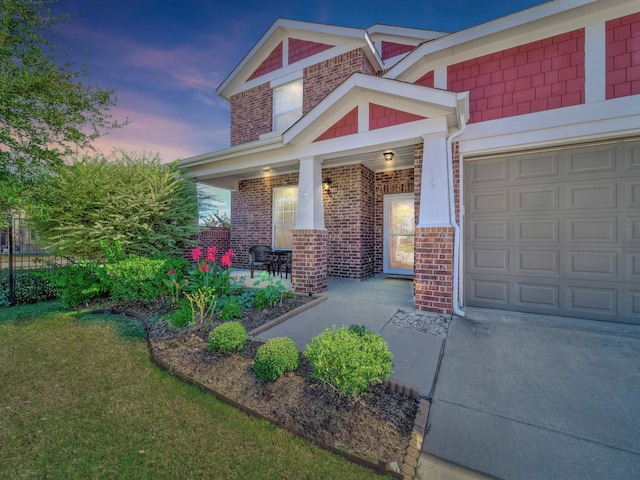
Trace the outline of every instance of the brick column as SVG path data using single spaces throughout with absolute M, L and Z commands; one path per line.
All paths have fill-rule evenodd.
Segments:
M 452 314 L 453 296 L 453 269 L 454 227 L 418 227 L 415 231 L 415 254 L 414 287 L 416 310 L 427 311 L 448 314 Z
M 293 234 L 292 283 L 294 292 L 303 294 L 307 293 L 319 293 L 327 290 L 327 242 L 328 238 L 326 230 L 312 229 L 302 230 L 294 229 Z

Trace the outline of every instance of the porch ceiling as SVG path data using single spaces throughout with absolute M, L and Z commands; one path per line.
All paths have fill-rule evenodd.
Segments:
M 414 168 L 414 144 L 397 147 L 360 153 L 344 156 L 337 156 L 323 159 L 322 167 L 326 168 L 354 164 L 363 164 L 374 172 L 387 171 L 409 168 Z M 269 172 L 263 167 L 256 167 L 249 170 L 212 178 L 206 178 L 200 177 L 198 181 L 205 184 L 233 190 L 237 189 L 238 182 L 249 179 L 275 176 L 292 173 L 298 173 L 299 169 L 298 161 L 294 163 L 289 162 L 278 165 L 269 165 Z M 383 152 L 394 152 L 393 160 L 388 162 L 384 160 Z

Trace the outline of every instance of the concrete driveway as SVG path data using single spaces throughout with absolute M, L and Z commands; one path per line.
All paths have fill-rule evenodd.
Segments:
M 455 317 L 448 334 L 430 412 L 428 430 L 423 447 L 425 463 L 431 455 L 497 478 L 512 479 L 640 479 L 640 326 L 468 308 L 466 318 Z

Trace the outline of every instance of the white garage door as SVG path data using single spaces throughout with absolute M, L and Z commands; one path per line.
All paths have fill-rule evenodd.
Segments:
M 465 193 L 465 305 L 633 323 L 640 323 L 640 140 L 631 141 L 574 147 L 516 155 L 466 160 L 464 173 Z

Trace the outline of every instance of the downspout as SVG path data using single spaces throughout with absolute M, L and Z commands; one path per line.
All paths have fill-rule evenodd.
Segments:
M 451 223 L 454 229 L 454 244 L 453 267 L 453 297 L 452 306 L 453 312 L 456 316 L 465 317 L 465 312 L 460 308 L 459 301 L 459 276 L 460 254 L 460 228 L 457 222 L 455 211 L 454 180 L 453 171 L 453 161 L 452 146 L 453 140 L 464 133 L 466 126 L 465 114 L 459 114 L 458 119 L 459 127 L 451 134 L 447 138 L 447 158 L 450 214 Z M 462 160 L 459 168 L 462 169 Z M 459 188 L 462 189 L 462 184 Z

